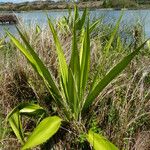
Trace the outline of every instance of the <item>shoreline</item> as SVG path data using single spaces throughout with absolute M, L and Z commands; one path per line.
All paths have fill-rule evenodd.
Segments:
M 104 5 L 102 1 L 86 2 L 69 3 L 65 2 L 52 2 L 46 1 L 42 2 L 38 1 L 34 1 L 36 2 L 32 2 L 16 3 L 18 4 L 12 3 L 6 3 L 0 4 L 0 12 L 8 11 L 11 12 L 13 11 L 14 12 L 36 11 L 45 10 L 50 11 L 50 10 L 54 11 L 59 11 L 64 10 L 69 8 L 73 9 L 75 4 L 77 5 L 80 10 L 87 8 L 90 10 L 98 9 L 105 10 L 114 10 L 118 11 L 123 10 L 143 10 L 150 9 L 150 5 L 140 5 L 137 7 L 104 7 Z
M 40 9 L 26 10 L 18 10 L 20 11 L 16 10 L 0 10 L 0 13 L 9 12 L 11 13 L 12 12 L 18 13 L 25 12 L 42 11 L 48 11 L 61 12 L 62 10 L 65 11 L 66 10 L 67 12 L 68 8 L 60 9 L 56 8 L 58 9 Z M 93 8 L 88 8 L 89 11 L 96 10 L 112 11 L 123 11 L 134 10 L 132 11 L 136 10 L 134 11 L 139 10 L 150 10 L 150 8 L 123 8 L 117 9 L 119 8 L 115 9 L 117 8 L 95 8 L 91 7 Z M 83 8 L 79 8 L 79 10 L 83 11 L 85 9 Z M 73 9 L 72 7 L 71 9 Z

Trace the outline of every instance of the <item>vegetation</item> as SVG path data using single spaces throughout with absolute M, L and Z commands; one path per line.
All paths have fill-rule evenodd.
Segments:
M 12 149 L 16 143 L 24 149 L 31 148 L 40 145 L 36 148 L 47 149 L 52 148 L 61 150 L 64 146 L 69 149 L 92 149 L 92 145 L 96 149 L 129 149 L 134 146 L 139 146 L 136 139 L 138 133 L 148 132 L 150 128 L 149 123 L 149 80 L 149 49 L 145 46 L 146 42 L 142 42 L 142 38 L 127 32 L 127 29 L 120 31 L 119 27 L 122 15 L 117 22 L 115 26 L 111 24 L 103 25 L 103 19 L 90 22 L 86 10 L 82 14 L 81 18 L 76 7 L 73 16 L 70 10 L 68 16 L 57 21 L 55 28 L 48 17 L 49 28 L 51 32 L 47 29 L 43 30 L 37 25 L 35 30 L 30 29 L 26 31 L 20 27 L 17 28 L 21 39 L 15 37 L 7 31 L 7 35 L 12 40 L 4 44 L 4 38 L 1 43 L 2 47 L 1 58 L 2 56 L 1 71 L 1 84 L 0 95 L 2 95 L 2 116 L 7 116 L 6 121 L 8 121 L 12 129 L 4 130 L 1 142 L 1 146 L 8 146 L 7 142 L 10 140 Z M 19 144 L 11 131 L 13 131 L 21 144 Z M 139 55 L 131 62 L 131 61 L 138 53 Z M 40 78 L 33 72 L 36 71 Z M 130 38 L 127 42 L 126 37 Z M 106 136 L 110 141 L 106 140 Z M 4 120 L 1 121 L 4 125 Z M 10 112 L 13 107 L 15 108 Z
M 13 3 L 1 3 L 0 6 L 0 10 L 3 11 L 22 11 L 39 10 L 44 10 L 61 9 L 67 9 L 68 7 L 73 8 L 74 6 L 74 1 L 67 1 L 63 0 L 59 1 L 56 2 L 47 0 L 48 1 L 35 1 L 31 2 Z M 150 4 L 148 0 L 128 0 L 93 0 L 95 1 L 87 0 L 79 0 L 81 1 L 77 1 L 76 4 L 80 9 L 89 8 L 113 8 L 117 9 L 126 8 L 132 9 L 143 8 L 149 8 L 149 4 Z
M 39 10 L 44 10 L 61 9 L 68 9 L 68 7 L 72 8 L 74 7 L 74 3 L 72 0 L 72 2 L 70 1 L 69 3 L 64 1 L 60 1 L 56 2 L 52 1 L 34 1 L 32 2 L 13 3 L 4 3 L 0 4 L 0 10 L 3 11 L 22 11 Z M 92 2 L 79 2 L 75 3 L 77 4 L 79 8 L 87 8 L 85 7 L 92 8 L 102 8 L 103 2 L 104 1 L 93 1 L 95 2 L 90 3 Z
M 116 1 L 112 0 L 107 0 L 109 1 L 104 1 L 104 7 L 112 8 L 110 7 L 115 8 L 137 8 L 138 7 L 138 3 L 134 2 L 136 1 L 130 0 L 114 0 Z

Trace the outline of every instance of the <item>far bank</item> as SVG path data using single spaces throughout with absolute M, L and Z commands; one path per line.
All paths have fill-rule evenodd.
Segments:
M 131 10 L 138 9 L 148 9 L 150 8 L 150 4 L 148 3 L 139 3 L 139 4 L 130 0 L 119 1 L 115 1 L 109 0 L 110 1 L 103 0 L 99 0 L 101 1 L 90 1 L 82 2 L 84 1 L 73 3 L 75 2 L 63 2 L 45 1 L 37 1 L 31 2 L 13 3 L 0 3 L 0 11 L 24 11 L 41 10 L 55 10 L 60 9 L 58 10 L 64 9 L 73 8 L 75 4 L 81 9 L 87 8 L 92 9 L 111 9 L 118 10 L 127 9 Z

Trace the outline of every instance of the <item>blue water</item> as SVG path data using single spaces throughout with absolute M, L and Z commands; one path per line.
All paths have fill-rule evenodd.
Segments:
M 49 11 L 35 11 L 15 13 L 20 20 L 20 22 L 26 26 L 35 26 L 36 24 L 40 25 L 41 28 L 45 27 L 47 24 L 47 18 L 46 13 L 53 21 L 53 19 L 57 19 L 65 15 L 66 17 L 67 15 L 67 10 L 51 10 Z M 146 37 L 150 37 L 150 10 L 125 10 L 124 13 L 122 20 L 122 23 L 130 25 L 136 23 L 134 22 L 138 22 L 143 26 L 145 33 Z M 98 18 L 102 16 L 105 16 L 105 22 L 115 22 L 119 17 L 121 13 L 121 11 L 115 10 L 100 9 L 90 10 L 90 18 Z M 5 34 L 4 29 L 5 28 L 9 29 L 10 31 L 11 32 L 15 34 L 16 33 L 15 26 L 13 25 L 0 25 L 0 36 L 2 36 Z

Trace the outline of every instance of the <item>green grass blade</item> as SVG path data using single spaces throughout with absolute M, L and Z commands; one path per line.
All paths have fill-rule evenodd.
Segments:
M 100 20 L 98 20 L 93 23 L 92 24 L 91 26 L 90 24 L 89 31 L 91 33 L 93 31 L 100 22 Z
M 8 120 L 10 125 L 14 132 L 16 136 L 20 141 L 23 146 L 24 142 L 24 134 L 23 133 L 21 121 L 20 117 L 19 110 L 16 111 L 10 116 Z
M 15 45 L 16 45 L 19 50 L 21 51 L 31 64 L 32 66 L 35 70 L 43 79 L 46 85 L 50 91 L 51 93 L 55 98 L 55 99 L 59 100 L 59 103 L 62 104 L 62 101 L 60 101 L 60 94 L 55 82 L 54 81 L 50 73 L 38 56 L 34 51 L 32 47 L 31 47 L 29 43 L 20 31 L 18 28 L 18 31 L 21 37 L 25 44 L 25 46 L 19 42 L 20 41 L 16 39 L 11 33 L 7 32 L 7 34 Z
M 87 135 L 86 137 L 89 143 L 93 146 L 95 150 L 120 150 L 118 148 L 104 137 L 101 135 L 97 134 L 90 130 Z
M 97 85 L 92 91 L 90 91 L 88 95 L 84 105 L 83 110 L 84 111 L 88 109 L 95 99 L 104 88 L 116 77 L 122 72 L 135 56 L 139 53 L 140 49 L 144 47 L 144 46 L 147 41 L 145 41 L 141 46 L 131 53 L 122 59 L 116 66 L 111 69 L 109 73 L 107 73 L 107 74 Z
M 111 32 L 111 36 L 108 42 L 104 48 L 104 51 L 106 55 L 107 56 L 109 52 L 109 50 L 114 39 L 117 32 L 119 28 L 120 24 L 123 14 L 123 12 L 122 12 L 119 19 L 118 20 L 114 28 L 112 34 Z
M 58 116 L 54 116 L 52 117 L 48 117 L 42 120 L 37 127 L 36 127 L 27 140 L 22 149 L 23 150 L 27 149 L 32 148 L 45 142 L 55 134 L 58 130 L 60 128 L 61 122 L 62 121 L 61 118 L 57 117 Z

